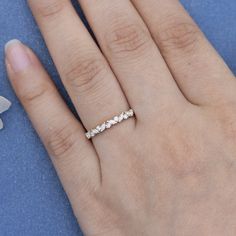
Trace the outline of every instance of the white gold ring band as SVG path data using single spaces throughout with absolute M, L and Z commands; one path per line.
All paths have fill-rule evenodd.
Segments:
M 100 125 L 99 124 L 96 128 L 92 129 L 85 134 L 88 139 L 90 139 L 101 133 L 102 133 L 106 130 L 109 129 L 117 124 L 118 124 L 132 117 L 134 117 L 134 112 L 131 108 L 130 110 L 123 112 L 119 115 L 112 118 L 113 119 L 108 120 Z

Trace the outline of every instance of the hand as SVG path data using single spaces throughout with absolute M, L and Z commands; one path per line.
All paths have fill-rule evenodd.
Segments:
M 23 104 L 48 151 L 71 203 L 75 214 L 85 235 L 92 236 L 120 235 L 135 236 L 179 235 L 183 236 L 236 235 L 236 82 L 234 76 L 177 0 L 135 0 L 131 2 L 126 0 L 112 1 L 80 0 L 81 5 L 101 47 L 101 52 L 79 19 L 69 0 L 30 0 L 29 4 L 44 36 L 48 47 L 67 90 L 81 119 L 81 123 L 72 115 L 33 52 L 18 41 L 13 41 L 6 46 L 6 62 L 9 76 L 16 93 Z M 84 132 L 130 108 L 135 111 L 136 116 L 117 125 L 90 140 L 86 139 Z

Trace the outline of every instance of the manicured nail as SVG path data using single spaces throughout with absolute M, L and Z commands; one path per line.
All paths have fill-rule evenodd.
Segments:
M 14 39 L 14 40 L 9 41 L 5 46 L 5 50 L 7 62 L 8 62 L 15 73 L 23 71 L 28 67 L 31 63 L 30 59 L 24 46 L 19 40 Z

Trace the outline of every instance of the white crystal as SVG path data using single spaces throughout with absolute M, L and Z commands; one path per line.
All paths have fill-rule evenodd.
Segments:
M 0 114 L 6 111 L 10 108 L 11 104 L 11 102 L 5 98 L 1 96 L 0 97 Z
M 96 129 L 94 129 L 91 131 L 95 134 L 98 134 L 100 132 Z
M 101 130 L 101 126 L 97 126 L 96 129 L 96 130 L 100 132 Z
M 131 117 L 135 114 L 134 113 L 133 110 L 130 110 L 126 112 L 130 118 Z
M 105 123 L 103 123 L 100 128 L 101 128 L 101 132 L 103 132 L 106 128 L 106 127 Z
M 114 120 L 110 120 L 109 123 L 113 125 L 115 125 L 117 122 Z
M 111 124 L 110 123 L 106 123 L 106 128 L 109 128 L 107 129 L 111 128 Z
M 128 114 L 125 113 L 123 117 L 125 118 L 123 119 L 128 119 L 129 118 Z
M 0 130 L 3 129 L 3 123 L 1 119 L 0 120 Z
M 120 117 L 116 116 L 112 119 L 114 119 L 114 121 L 119 122 L 119 118 Z
M 88 139 L 90 139 L 91 138 L 90 133 L 91 132 L 88 132 L 85 134 Z
M 119 121 L 120 123 L 123 119 L 123 112 L 119 117 Z
M 118 116 L 116 116 L 110 120 L 107 121 L 102 124 L 97 126 L 96 128 L 89 131 L 86 135 L 88 139 L 89 139 L 97 135 L 98 134 L 102 133 L 105 129 L 110 129 L 110 128 L 118 123 L 120 123 L 124 120 L 126 120 L 133 116 L 134 116 L 134 111 L 131 109 L 127 111 L 122 113 Z
M 1 96 L 0 97 L 0 114 L 6 111 L 10 108 L 11 104 L 11 102 L 5 98 Z M 3 129 L 3 123 L 1 119 L 0 120 L 0 130 Z

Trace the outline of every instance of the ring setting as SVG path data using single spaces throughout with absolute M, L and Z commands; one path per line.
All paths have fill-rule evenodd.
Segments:
M 90 139 L 94 137 L 99 134 L 103 133 L 105 130 L 109 129 L 114 126 L 124 121 L 129 119 L 130 118 L 134 117 L 135 114 L 134 113 L 133 109 L 130 109 L 130 110 L 123 112 L 120 114 L 116 116 L 115 116 L 111 119 L 106 121 L 100 125 L 99 125 L 95 128 L 90 130 L 85 134 L 88 139 Z

